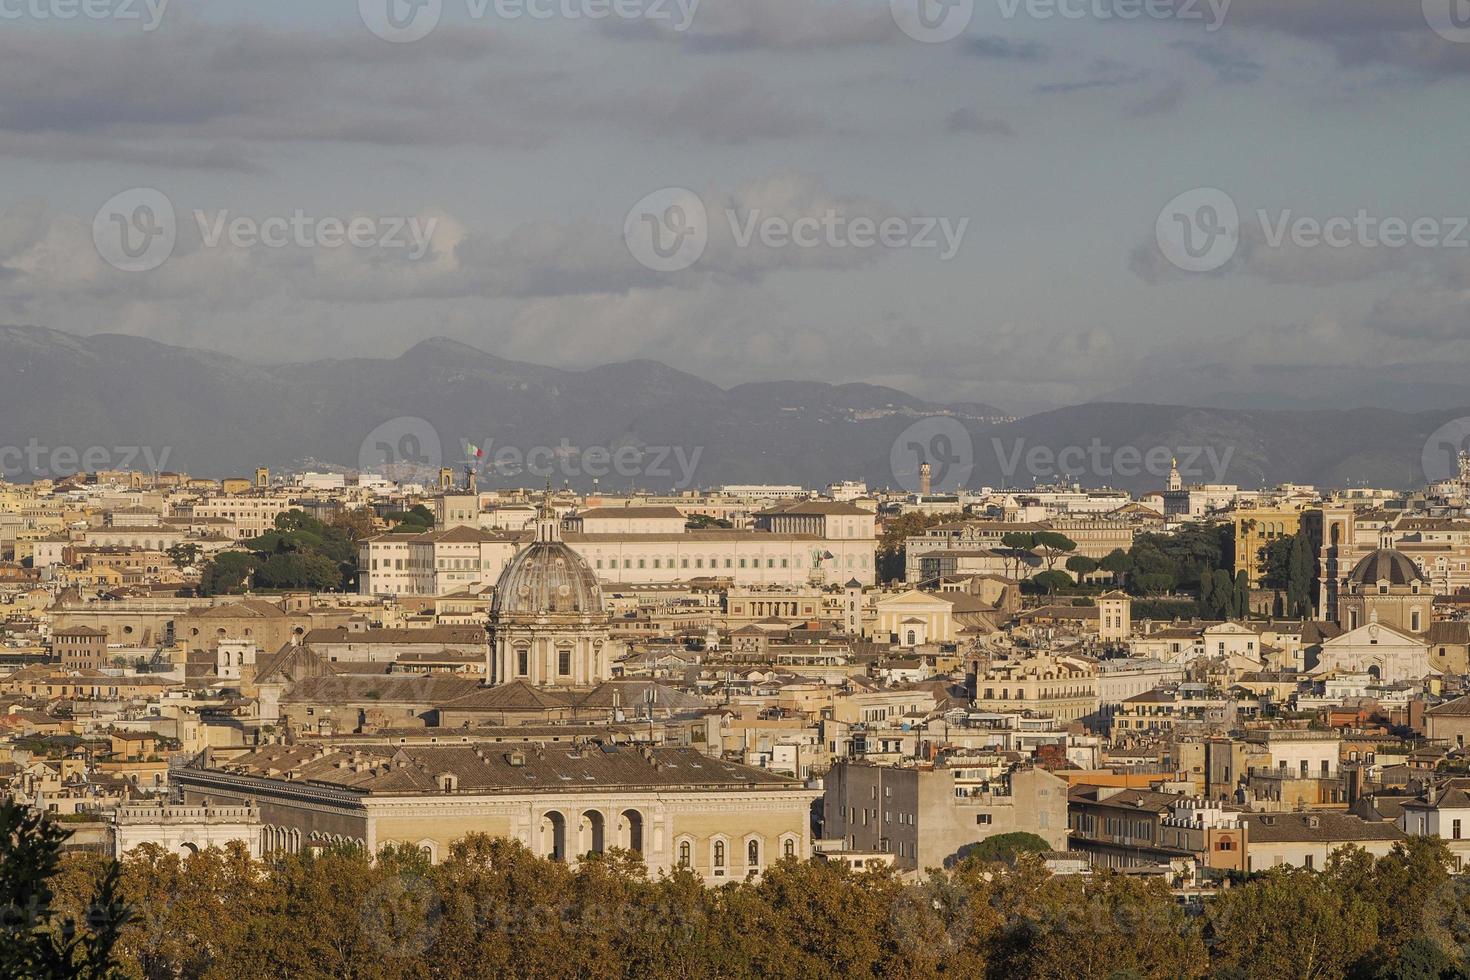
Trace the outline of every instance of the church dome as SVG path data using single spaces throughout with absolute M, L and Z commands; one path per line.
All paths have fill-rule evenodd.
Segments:
M 491 611 L 496 618 L 508 615 L 533 617 L 545 614 L 576 614 L 600 616 L 603 611 L 602 594 L 596 576 L 583 558 L 560 540 L 559 521 L 544 511 L 538 523 L 536 540 L 518 553 L 505 568 L 497 583 Z
M 1375 586 L 1384 580 L 1391 586 L 1407 586 L 1423 580 L 1423 576 L 1415 562 L 1405 554 L 1395 549 L 1381 548 L 1368 554 L 1355 565 L 1349 576 L 1349 583 L 1360 586 Z

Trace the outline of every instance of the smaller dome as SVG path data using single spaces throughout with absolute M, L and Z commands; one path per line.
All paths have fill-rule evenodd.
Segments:
M 1391 586 L 1408 586 L 1424 580 L 1422 574 L 1413 560 L 1397 549 L 1375 549 L 1356 564 L 1349 575 L 1349 583 L 1361 586 L 1375 586 L 1385 581 Z

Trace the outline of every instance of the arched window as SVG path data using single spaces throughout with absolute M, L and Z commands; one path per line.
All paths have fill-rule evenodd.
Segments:
M 794 858 L 795 854 L 795 840 L 788 837 L 783 844 L 783 856 L 786 858 Z
M 725 865 L 725 856 L 726 858 L 725 843 L 722 841 L 715 841 L 713 849 L 713 867 L 722 869 Z
M 686 840 L 679 843 L 679 866 L 686 868 L 690 866 L 691 860 L 691 846 L 690 842 Z
M 758 867 L 760 862 L 760 846 L 757 840 L 750 840 L 747 846 L 747 863 L 749 867 L 754 868 Z

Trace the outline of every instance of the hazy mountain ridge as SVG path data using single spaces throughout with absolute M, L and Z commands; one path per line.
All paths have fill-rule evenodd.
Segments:
M 453 340 L 426 340 L 393 359 L 343 358 L 262 367 L 221 354 L 120 335 L 81 337 L 43 328 L 0 327 L 0 447 L 148 448 L 164 467 L 212 477 L 247 473 L 256 463 L 280 467 L 309 463 L 356 469 L 367 437 L 386 424 L 421 437 L 425 419 L 442 447 L 434 461 L 458 462 L 465 442 L 526 453 L 535 447 L 679 447 L 686 459 L 698 459 L 694 483 L 795 482 L 816 485 L 851 477 L 879 486 L 896 485 L 889 456 L 900 435 L 933 415 L 966 429 L 971 445 L 951 448 L 960 469 L 942 468 L 950 484 L 969 461 L 967 486 L 1026 486 L 1067 474 L 1085 485 L 1155 490 L 1165 482 L 1159 461 L 1174 453 L 1191 482 L 1413 485 L 1423 482 L 1421 458 L 1427 438 L 1446 420 L 1470 414 L 1470 409 L 1410 413 L 1381 409 L 1277 411 L 1118 403 L 1086 404 L 995 424 L 1005 413 L 991 405 L 931 403 L 885 386 L 794 381 L 749 383 L 726 388 L 652 360 L 636 360 L 576 371 L 512 361 Z M 673 473 L 604 476 L 603 488 L 670 487 Z M 591 481 L 560 468 L 554 479 L 586 487 Z M 525 474 L 499 479 L 487 472 L 484 484 L 528 482 Z

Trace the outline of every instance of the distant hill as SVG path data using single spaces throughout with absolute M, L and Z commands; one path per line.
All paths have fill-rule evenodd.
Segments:
M 684 459 L 699 462 L 692 479 L 699 485 L 733 482 L 824 483 L 838 478 L 866 478 L 889 484 L 888 448 L 903 429 L 934 413 L 951 415 L 980 431 L 1004 413 L 982 404 L 938 405 L 883 386 L 800 382 L 742 385 L 728 390 L 655 361 L 635 361 L 572 371 L 508 360 L 453 340 L 428 339 L 396 358 L 323 360 L 266 367 L 214 353 L 120 335 L 79 336 L 33 327 L 0 327 L 0 447 L 101 447 L 116 466 L 127 447 L 148 447 L 159 468 L 210 476 L 243 475 L 256 465 L 353 469 L 380 458 L 376 445 L 406 446 L 430 467 L 461 462 L 465 442 L 488 448 L 487 462 L 502 448 L 524 456 L 537 447 L 556 448 L 575 465 L 556 465 L 555 482 L 590 487 L 592 477 L 572 475 L 586 447 L 624 448 L 653 447 L 643 460 L 601 477 L 603 489 L 669 488 L 681 470 L 672 455 L 655 467 L 662 447 L 679 447 Z M 539 483 L 542 477 L 485 470 L 481 485 Z M 0 462 L 16 478 L 14 453 Z
M 94 453 L 92 468 L 125 462 L 119 451 L 148 446 L 132 464 L 217 477 L 247 473 L 254 466 L 354 469 L 400 452 L 430 467 L 460 462 L 467 442 L 487 448 L 486 464 L 509 446 L 513 459 L 538 447 L 559 450 L 553 481 L 590 488 L 583 463 L 614 469 L 586 447 L 622 448 L 627 466 L 601 477 L 602 489 L 670 488 L 687 472 L 695 486 L 751 482 L 824 484 L 837 479 L 864 479 L 874 486 L 914 486 L 915 444 L 936 458 L 937 490 L 967 472 L 967 486 L 1024 487 L 1065 474 L 1087 485 L 1146 490 L 1162 487 L 1169 454 L 1178 456 L 1187 481 L 1259 485 L 1293 481 L 1326 485 L 1418 486 L 1425 481 L 1421 460 L 1426 442 L 1440 425 L 1470 410 L 1265 411 L 1119 403 L 1082 404 L 1009 422 L 998 408 L 982 404 L 935 404 L 883 386 L 790 381 L 746 384 L 727 389 L 655 361 L 634 361 L 574 371 L 512 361 L 455 341 L 428 339 L 396 358 L 323 360 L 266 367 L 215 353 L 118 335 L 83 337 L 31 327 L 0 327 L 0 464 L 15 478 L 20 449 L 38 446 L 45 476 L 55 447 L 106 450 L 107 463 Z M 482 469 L 481 486 L 536 484 L 542 475 Z

